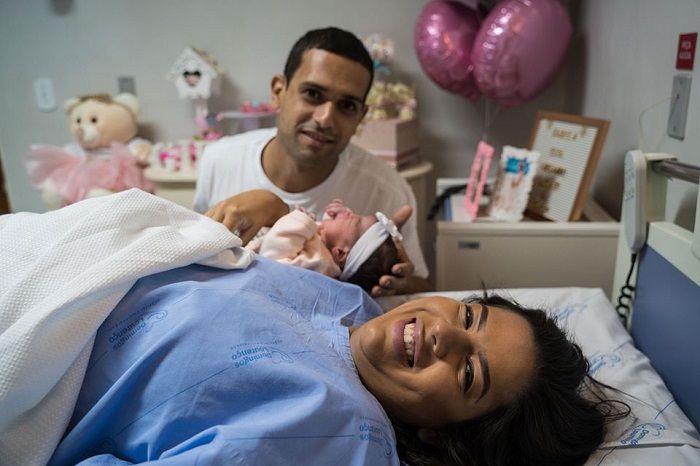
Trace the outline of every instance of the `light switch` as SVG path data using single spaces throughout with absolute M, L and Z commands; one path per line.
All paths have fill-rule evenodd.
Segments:
M 134 78 L 130 76 L 123 76 L 118 78 L 118 87 L 119 93 L 131 93 L 132 95 L 136 95 L 136 92 Z
M 684 140 L 687 114 L 690 96 L 691 80 L 691 75 L 679 74 L 674 77 L 667 131 L 668 135 L 674 138 Z
M 43 112 L 50 112 L 56 110 L 56 104 L 54 92 L 53 83 L 50 78 L 37 78 L 34 82 L 34 89 L 36 104 L 38 109 Z

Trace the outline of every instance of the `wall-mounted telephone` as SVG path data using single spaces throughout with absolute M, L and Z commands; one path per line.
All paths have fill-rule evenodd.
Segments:
M 626 240 L 629 247 L 633 252 L 638 252 L 644 244 L 646 240 L 647 225 L 645 211 L 646 213 L 646 178 L 647 162 L 644 153 L 638 150 L 627 151 L 624 160 L 624 180 L 623 207 L 622 211 Z

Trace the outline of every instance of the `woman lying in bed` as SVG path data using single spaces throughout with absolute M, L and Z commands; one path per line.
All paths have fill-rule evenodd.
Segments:
M 245 270 L 228 271 L 193 265 L 151 275 L 137 281 L 100 327 L 70 425 L 50 464 L 125 464 L 151 462 L 158 464 L 400 464 L 582 464 L 601 440 L 611 404 L 581 394 L 589 367 L 586 358 L 542 311 L 522 309 L 516 304 L 492 295 L 462 302 L 436 297 L 412 301 L 385 313 L 359 288 L 313 272 L 258 258 Z

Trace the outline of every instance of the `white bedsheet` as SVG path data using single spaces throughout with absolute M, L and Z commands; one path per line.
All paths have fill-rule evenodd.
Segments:
M 114 306 L 139 277 L 196 262 L 223 268 L 244 268 L 250 263 L 252 255 L 240 247 L 240 240 L 217 222 L 142 191 L 134 189 L 117 194 L 87 200 L 47 214 L 22 213 L 0 216 L 0 384 L 0 464 L 24 465 L 45 464 L 58 443 L 71 415 L 89 357 L 95 332 Z
M 611 465 L 638 465 L 659 466 L 700 465 L 700 435 L 674 401 L 673 397 L 646 357 L 633 344 L 631 337 L 620 322 L 614 309 L 602 290 L 590 288 L 503 289 L 499 294 L 514 298 L 523 305 L 541 308 L 557 318 L 561 327 L 566 329 L 582 349 L 590 361 L 592 374 L 596 379 L 636 397 L 642 401 L 612 393 L 611 398 L 621 399 L 631 405 L 634 414 L 612 424 L 606 436 L 606 440 L 587 462 L 586 466 Z M 416 296 L 440 295 L 461 299 L 481 292 L 452 292 L 424 293 L 413 295 L 381 298 L 380 303 L 385 310 Z

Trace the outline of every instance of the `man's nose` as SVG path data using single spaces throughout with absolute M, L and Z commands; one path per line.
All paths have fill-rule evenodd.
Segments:
M 332 101 L 329 101 L 317 106 L 314 111 L 314 119 L 318 125 L 322 128 L 328 128 L 332 126 L 334 113 L 334 106 Z

